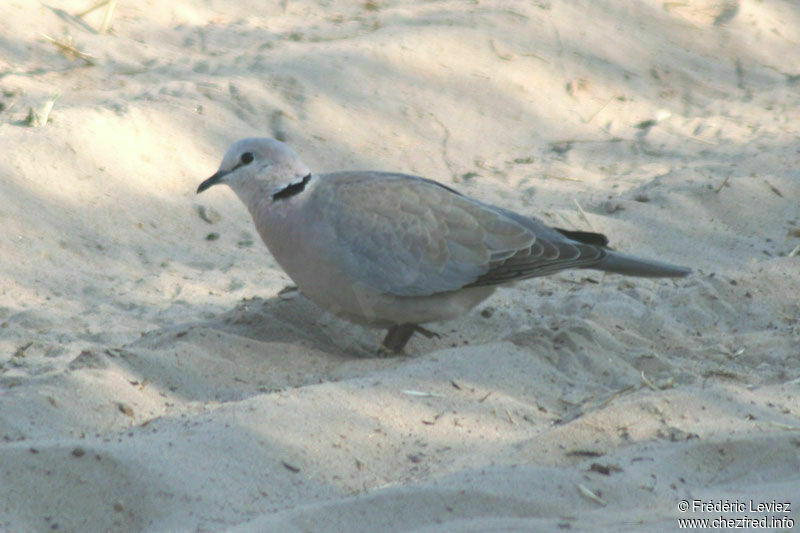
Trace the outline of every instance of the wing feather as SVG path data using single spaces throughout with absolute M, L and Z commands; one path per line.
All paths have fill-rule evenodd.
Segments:
M 496 285 L 520 279 L 550 274 L 562 269 L 589 266 L 601 260 L 605 254 L 604 248 L 574 241 L 537 220 L 473 200 L 433 181 L 401 174 L 370 172 L 343 172 L 318 176 L 323 181 L 313 194 L 313 210 L 331 231 L 336 242 L 330 244 L 331 253 L 336 255 L 334 263 L 350 278 L 375 290 L 399 296 L 424 296 L 472 286 Z

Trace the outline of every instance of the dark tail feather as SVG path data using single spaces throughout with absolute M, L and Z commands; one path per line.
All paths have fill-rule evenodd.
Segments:
M 684 277 L 693 271 L 689 268 L 670 264 L 653 260 L 639 258 L 613 251 L 608 251 L 608 255 L 599 263 L 588 268 L 625 275 L 647 277 Z
M 553 228 L 566 237 L 581 243 L 605 248 L 608 254 L 600 263 L 587 268 L 633 276 L 652 277 L 683 277 L 692 272 L 690 268 L 670 264 L 653 260 L 639 258 L 607 249 L 608 241 L 605 235 L 591 232 L 564 230 L 560 228 Z
M 609 242 L 607 237 L 603 234 L 591 232 L 566 230 L 559 228 L 552 228 L 560 233 L 570 239 L 583 243 L 597 246 L 606 247 Z

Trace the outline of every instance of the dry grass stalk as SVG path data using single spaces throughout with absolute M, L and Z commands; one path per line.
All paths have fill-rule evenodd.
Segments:
M 74 43 L 71 35 L 69 35 L 62 41 L 45 34 L 40 35 L 58 47 L 60 52 L 71 61 L 75 60 L 76 58 L 84 61 L 88 66 L 95 66 L 94 60 L 91 56 L 77 49 Z
M 75 15 L 78 18 L 82 18 L 94 11 L 104 6 L 106 7 L 100 27 L 98 31 L 99 34 L 105 34 L 110 29 L 116 5 L 116 0 L 103 0 Z

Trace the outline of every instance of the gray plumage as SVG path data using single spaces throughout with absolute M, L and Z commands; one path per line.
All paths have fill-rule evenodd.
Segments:
M 688 275 L 690 269 L 634 257 L 608 249 L 606 238 L 600 234 L 551 228 L 539 220 L 471 199 L 437 182 L 405 174 L 359 171 L 313 174 L 288 146 L 273 139 L 244 139 L 234 144 L 226 153 L 218 172 L 198 186 L 198 193 L 217 183 L 227 183 L 249 209 L 257 229 L 276 261 L 311 300 L 341 317 L 366 325 L 389 328 L 383 347 L 400 352 L 414 331 L 428 332 L 418 324 L 454 318 L 482 302 L 499 285 L 573 268 L 588 268 L 634 276 L 675 277 Z

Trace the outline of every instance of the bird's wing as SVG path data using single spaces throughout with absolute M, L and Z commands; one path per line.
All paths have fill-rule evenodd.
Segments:
M 577 242 L 535 220 L 470 199 L 438 183 L 408 175 L 371 172 L 342 172 L 319 176 L 321 181 L 314 191 L 311 208 L 317 220 L 331 231 L 335 242 L 328 243 L 329 252 L 337 267 L 349 278 L 380 292 L 401 296 L 424 296 L 473 286 L 502 284 L 522 278 L 549 274 L 566 268 L 585 267 L 596 263 L 606 254 L 602 247 Z

